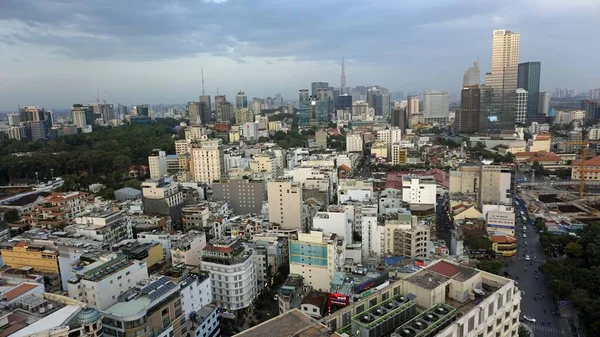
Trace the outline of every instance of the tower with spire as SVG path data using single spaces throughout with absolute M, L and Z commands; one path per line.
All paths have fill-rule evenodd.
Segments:
M 345 94 L 346 83 L 346 79 L 344 62 L 344 58 L 342 58 L 341 71 L 341 77 L 340 94 Z

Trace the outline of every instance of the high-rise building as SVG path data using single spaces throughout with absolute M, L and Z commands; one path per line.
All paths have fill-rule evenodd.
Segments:
M 46 109 L 35 106 L 24 106 L 19 109 L 20 118 L 20 122 L 24 122 L 37 121 L 44 120 L 44 114 L 45 110 Z
M 527 103 L 527 118 L 529 119 L 537 117 L 538 111 L 540 82 L 541 62 L 526 62 L 518 64 L 518 88 L 522 88 L 528 92 Z
M 341 72 L 340 91 L 340 95 L 343 95 L 347 93 L 345 91 L 346 87 L 346 78 L 345 71 L 344 60 L 342 57 Z
M 248 108 L 239 108 L 236 110 L 235 119 L 236 125 L 240 125 L 240 126 L 246 123 L 254 123 L 255 119 L 255 118 L 254 114 L 252 110 Z
M 298 124 L 300 126 L 308 126 L 310 119 L 310 105 L 311 101 L 308 89 L 299 89 L 299 101 Z
M 300 127 L 315 126 L 319 125 L 324 126 L 329 122 L 329 103 L 328 88 L 320 88 L 317 95 L 308 96 L 308 89 L 301 89 L 299 93 L 299 108 L 300 108 L 298 121 Z
M 215 107 L 216 119 L 218 122 L 227 121 L 229 120 L 223 117 L 223 106 L 226 102 L 226 96 L 224 95 L 216 95 L 215 98 Z
M 317 96 L 317 119 L 318 125 L 324 126 L 328 124 L 330 121 L 329 115 L 331 102 L 332 102 L 332 98 L 328 89 L 319 89 Z M 312 106 L 312 101 L 311 104 Z
M 513 133 L 515 127 L 516 93 L 518 77 L 519 42 L 520 34 L 504 29 L 493 31 L 492 48 L 492 67 L 491 72 L 485 74 L 485 84 L 482 95 L 482 112 L 480 115 L 480 132 L 485 133 L 499 133 L 508 132 Z
M 188 102 L 187 109 L 188 116 L 190 124 L 191 125 L 201 125 L 201 107 L 200 109 L 201 103 L 199 102 Z
M 335 106 L 336 110 L 346 110 L 350 111 L 352 107 L 352 96 L 343 94 L 344 95 L 337 96 Z
M 478 85 L 464 86 L 461 91 L 461 104 L 456 123 L 456 130 L 459 132 L 473 133 L 479 131 L 479 126 L 481 95 L 481 91 Z
M 269 181 L 267 190 L 268 204 L 269 222 L 282 228 L 289 229 L 303 229 L 304 221 L 302 209 L 302 187 L 300 183 L 296 182 L 291 179 L 286 178 Z
M 261 103 L 260 99 L 254 99 L 252 102 L 252 109 L 255 116 L 260 116 L 262 110 L 261 107 Z
M 383 111 L 382 106 L 383 102 L 382 101 L 382 97 L 381 92 L 378 87 L 372 87 L 367 90 L 367 102 L 369 106 L 369 108 L 373 108 L 376 116 L 381 116 Z
M 202 141 L 198 144 L 192 144 L 190 152 L 190 170 L 194 181 L 210 184 L 215 180 L 220 180 L 224 172 L 224 157 L 221 139 L 210 139 Z
M 481 79 L 479 64 L 479 60 L 478 60 L 474 62 L 472 66 L 468 68 L 463 77 L 463 87 L 471 85 L 479 85 L 480 83 L 480 77 Z
M 585 114 L 587 118 L 596 118 L 594 119 L 600 118 L 600 106 L 599 102 L 591 100 L 583 100 L 581 105 L 581 109 L 585 111 Z
M 544 91 L 539 93 L 538 108 L 538 114 L 546 116 L 548 116 L 549 112 L 549 109 L 550 97 L 549 93 Z
M 265 182 L 260 180 L 240 179 L 222 179 L 224 180 L 215 181 L 212 186 L 213 190 L 213 197 L 217 200 L 221 200 L 225 201 L 231 206 L 233 211 L 237 214 L 260 213 L 262 208 L 263 202 L 266 198 L 266 189 Z
M 447 91 L 436 90 L 436 91 L 424 91 L 423 108 L 423 112 L 426 123 L 443 123 L 447 122 L 449 113 L 449 100 Z
M 510 191 L 512 174 L 500 165 L 481 165 L 481 173 L 479 193 L 479 205 L 488 204 L 511 204 L 512 197 Z
M 290 273 L 302 276 L 306 280 L 305 284 L 318 291 L 327 291 L 331 286 L 334 274 L 337 269 L 333 267 L 339 265 L 339 261 L 342 255 L 339 249 L 344 246 L 343 237 L 343 233 L 326 233 L 319 231 L 310 231 L 310 233 L 298 233 L 298 240 L 289 240 L 289 259 Z
M 201 122 L 202 124 L 206 124 L 211 120 L 212 114 L 211 103 L 211 99 L 210 95 L 200 95 L 199 99 L 200 105 L 200 116 Z
M 364 144 L 363 135 L 360 133 L 348 133 L 346 136 L 346 152 L 357 152 L 362 153 L 363 151 Z
M 86 105 L 78 104 L 73 104 L 71 109 L 72 117 L 72 123 L 76 125 L 77 127 L 81 129 L 89 125 L 94 125 L 94 117 L 93 112 L 90 106 Z
M 597 89 L 591 89 L 589 90 L 588 99 L 591 100 L 600 100 L 600 88 L 595 88 Z
M 151 179 L 155 180 L 159 179 L 167 173 L 167 160 L 166 151 L 154 150 L 151 156 L 148 157 L 150 176 Z
M 248 100 L 247 96 L 243 91 L 239 91 L 236 96 L 236 109 L 247 108 L 248 108 Z
M 518 123 L 525 124 L 527 121 L 528 95 L 528 91 L 527 91 L 519 87 L 516 91 L 517 96 L 516 97 L 517 101 L 516 102 L 515 120 L 517 124 Z
M 9 114 L 8 117 L 9 126 L 18 126 L 20 122 L 20 115 L 18 114 Z
M 415 95 L 414 95 L 407 97 L 407 104 L 408 102 L 407 111 L 408 115 L 418 114 L 420 110 L 419 105 L 419 97 Z
M 407 112 L 406 108 L 393 108 L 391 114 L 391 124 L 393 127 L 397 127 L 404 132 L 408 126 L 408 123 Z
M 311 95 L 317 95 L 319 89 L 328 89 L 329 87 L 329 86 L 328 82 L 312 82 L 311 85 L 311 90 L 312 88 Z

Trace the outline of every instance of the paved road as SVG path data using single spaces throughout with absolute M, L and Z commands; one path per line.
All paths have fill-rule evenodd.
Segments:
M 568 336 L 570 332 L 568 324 L 566 320 L 557 315 L 552 315 L 552 312 L 557 311 L 557 307 L 550 293 L 545 276 L 540 272 L 536 272 L 540 265 L 546 260 L 536 231 L 534 228 L 534 222 L 530 217 L 522 200 L 518 199 L 519 205 L 516 210 L 519 213 L 517 225 L 518 249 L 518 255 L 513 261 L 508 263 L 508 268 L 504 266 L 500 273 L 508 272 L 512 278 L 517 280 L 519 289 L 523 291 L 521 305 L 521 314 L 537 319 L 535 323 L 527 322 L 523 319 L 521 320 L 531 326 L 535 333 L 539 336 Z M 526 229 L 524 232 L 522 227 L 526 224 L 521 220 L 520 211 L 524 212 L 527 220 Z M 526 260 L 528 255 L 531 260 Z M 526 238 L 522 237 L 525 233 Z M 540 297 L 543 293 L 544 297 Z
M 438 196 L 437 200 L 436 211 L 436 235 L 437 239 L 442 239 L 446 242 L 446 246 L 450 248 L 450 233 L 452 224 L 450 218 L 448 214 L 448 200 L 446 195 L 442 196 Z

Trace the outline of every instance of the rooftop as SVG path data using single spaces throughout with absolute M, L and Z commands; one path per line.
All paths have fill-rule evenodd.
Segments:
M 331 332 L 328 328 L 297 309 L 293 309 L 285 313 L 235 335 L 235 337 L 262 337 L 266 336 L 273 337 L 340 337 L 338 333 Z
M 118 298 L 119 302 L 104 310 L 105 313 L 117 316 L 129 316 L 137 314 L 147 309 L 154 303 L 173 293 L 174 290 L 178 290 L 179 286 L 171 281 L 167 276 L 161 276 L 160 277 L 147 279 L 140 282 L 133 288 L 122 294 Z
M 22 283 L 6 292 L 6 293 L 1 294 L 2 298 L 6 301 L 10 302 L 32 290 L 38 287 L 41 287 L 41 285 L 37 283 Z

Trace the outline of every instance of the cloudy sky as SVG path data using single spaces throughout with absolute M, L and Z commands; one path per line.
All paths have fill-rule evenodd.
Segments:
M 492 30 L 504 28 L 520 32 L 520 61 L 542 61 L 542 88 L 548 90 L 560 86 L 584 90 L 600 86 L 600 23 L 600 0 L 426 0 L 178 0 L 0 0 L 0 110 L 14 109 L 19 105 L 37 105 L 53 108 L 69 107 L 72 103 L 95 101 L 98 88 L 101 96 L 107 91 L 109 101 L 115 103 L 181 103 L 196 99 L 201 91 L 201 69 L 203 67 L 207 94 L 215 95 L 217 88 L 230 97 L 242 88 L 249 96 L 266 97 L 278 92 L 291 99 L 297 99 L 297 89 L 309 87 L 311 81 L 327 81 L 334 86 L 339 86 L 341 57 L 346 58 L 347 86 L 379 84 L 393 90 L 416 91 L 431 89 L 459 90 L 463 72 L 477 57 L 481 58 L 482 73 L 489 69 Z

